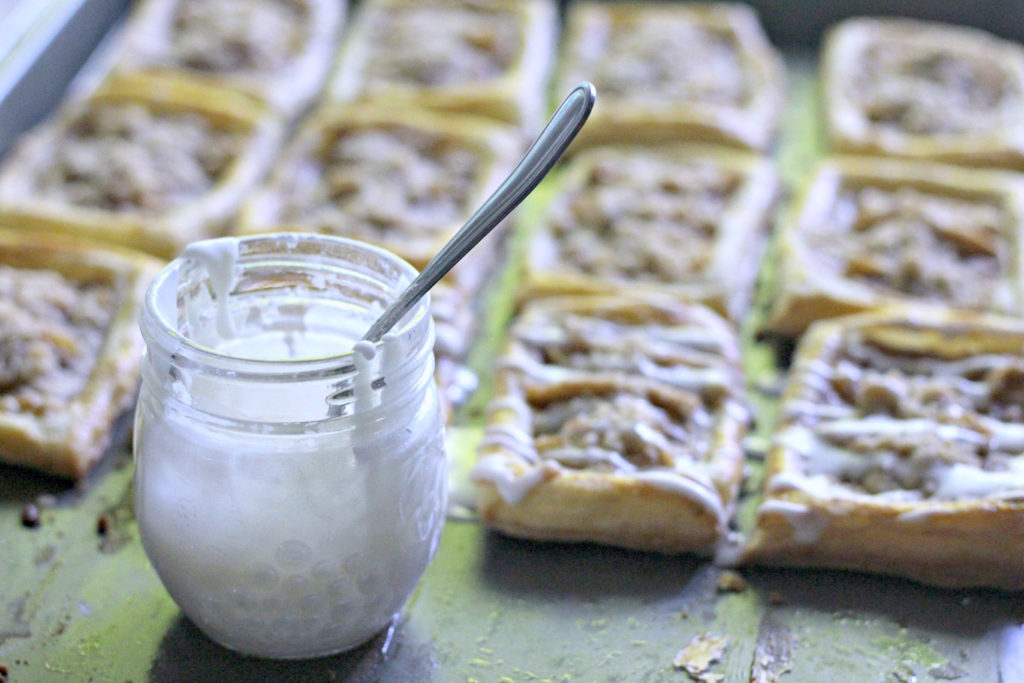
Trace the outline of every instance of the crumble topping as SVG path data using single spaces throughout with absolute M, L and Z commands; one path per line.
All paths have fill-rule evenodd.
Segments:
M 613 312 L 600 317 L 560 312 L 531 315 L 516 324 L 513 334 L 529 349 L 534 361 L 542 365 L 586 371 L 604 371 L 621 372 L 632 376 L 641 375 L 698 393 L 705 402 L 717 404 L 731 385 L 732 371 L 729 360 L 724 354 L 724 343 L 705 327 L 646 323 L 617 319 Z
M 691 397 L 689 402 L 677 405 L 620 391 L 584 393 L 566 397 L 533 407 L 533 427 L 536 450 L 541 457 L 558 460 L 562 465 L 573 468 L 615 471 L 655 468 L 673 468 L 677 463 L 698 461 L 708 457 L 711 426 L 709 414 Z
M 41 197 L 80 206 L 113 211 L 135 211 L 152 214 L 170 211 L 210 190 L 231 165 L 241 140 L 239 134 L 214 128 L 208 120 L 198 114 L 171 112 L 154 112 L 139 104 L 100 104 L 79 117 L 58 142 L 48 165 L 37 172 L 36 189 Z
M 303 48 L 308 37 L 309 6 L 304 0 L 179 0 L 174 17 L 174 34 L 166 62 L 183 68 L 220 73 L 241 72 L 267 72 L 282 68 Z
M 328 144 L 321 159 L 312 160 L 294 173 L 290 185 L 282 194 L 285 200 L 282 217 L 287 221 L 297 222 L 319 232 L 376 242 L 404 238 L 420 240 L 435 237 L 450 230 L 466 216 L 466 205 L 480 167 L 479 154 L 455 142 L 426 132 L 401 127 L 359 129 L 344 132 Z
M 1007 265 L 1011 248 L 1005 236 L 1008 219 L 1004 208 L 991 201 L 946 197 L 908 188 L 893 191 L 872 187 L 843 189 L 835 202 L 827 219 L 807 232 L 808 250 L 832 265 L 832 269 L 847 278 L 889 293 L 973 309 L 990 309 Z
M 941 44 L 925 45 L 893 40 L 879 40 L 867 48 L 861 55 L 857 70 L 848 87 L 849 95 L 871 123 L 881 128 L 912 134 L 937 135 L 984 131 L 1003 125 L 1010 109 L 1019 107 L 1022 96 L 1019 86 L 1007 71 L 994 59 L 982 54 Z
M 1024 483 L 1024 359 L 1018 355 L 984 353 L 948 360 L 891 348 L 853 331 L 847 333 L 832 360 L 814 365 L 798 406 L 790 406 L 785 419 L 800 426 L 790 434 L 792 446 L 805 455 L 807 474 L 825 474 L 856 491 L 908 500 L 927 498 L 952 499 L 970 498 L 978 494 L 1021 493 Z
M 854 338 L 845 348 L 831 374 L 831 384 L 835 392 L 831 399 L 852 406 L 862 415 L 881 414 L 904 418 L 961 419 L 971 412 L 1007 422 L 1024 422 L 1024 358 L 1007 354 L 981 354 L 960 360 L 948 361 L 886 348 L 866 340 Z
M 609 279 L 617 278 L 650 282 L 677 283 L 695 280 L 710 265 L 722 215 L 740 182 L 739 176 L 709 162 L 694 161 L 678 162 L 634 155 L 597 162 L 583 185 L 563 197 L 553 208 L 551 224 L 553 236 L 559 244 L 560 262 L 594 277 Z
M 116 297 L 114 289 L 111 285 L 74 283 L 54 271 L 21 269 L 0 265 L 0 410 L 9 413 L 25 413 L 40 415 L 48 411 L 61 410 L 85 387 L 104 341 L 106 330 L 112 318 Z
M 732 35 L 697 25 L 689 18 L 655 13 L 636 17 L 629 21 L 614 22 L 610 25 L 606 39 L 582 56 L 578 71 L 594 83 L 602 97 L 654 106 L 668 102 L 675 106 L 685 103 L 724 105 L 741 105 L 749 95 L 739 47 Z
M 499 77 L 509 69 L 522 47 L 517 18 L 513 12 L 487 7 L 484 3 L 462 2 L 456 6 L 404 7 L 389 8 L 376 14 L 368 29 L 371 50 L 366 67 L 366 78 L 369 83 L 394 83 L 433 87 L 483 81 Z

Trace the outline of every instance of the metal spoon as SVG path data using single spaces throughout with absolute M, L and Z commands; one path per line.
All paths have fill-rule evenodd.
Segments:
M 362 341 L 374 343 L 380 340 L 409 309 L 532 191 L 548 173 L 586 122 L 596 100 L 596 90 L 590 82 L 582 82 L 573 89 L 556 110 L 539 136 L 509 176 L 376 321 L 363 336 Z

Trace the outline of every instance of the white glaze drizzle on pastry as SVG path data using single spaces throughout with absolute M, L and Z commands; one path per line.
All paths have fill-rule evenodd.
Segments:
M 827 515 L 804 504 L 780 499 L 770 499 L 761 503 L 758 509 L 758 516 L 778 515 L 784 517 L 789 523 L 793 530 L 793 540 L 802 544 L 812 544 L 817 542 L 829 525 L 829 519 Z
M 1024 471 L 1004 471 L 996 472 L 983 470 L 958 463 L 946 467 L 938 468 L 935 473 L 937 487 L 933 497 L 940 499 L 952 500 L 992 498 L 1006 500 L 1024 500 Z
M 504 501 L 511 505 L 518 505 L 537 485 L 561 472 L 561 467 L 557 462 L 546 460 L 535 466 L 523 468 L 514 466 L 511 461 L 499 454 L 481 456 L 470 474 L 470 480 L 478 482 L 487 482 L 493 484 Z
M 722 499 L 699 459 L 707 445 L 702 436 L 692 445 L 700 447 L 692 461 L 673 454 L 694 437 L 686 431 L 712 429 L 715 421 L 708 411 L 718 411 L 744 422 L 749 414 L 735 399 L 737 372 L 729 363 L 736 355 L 718 328 L 682 322 L 655 324 L 616 319 L 614 312 L 558 313 L 530 311 L 513 326 L 514 343 L 498 363 L 498 372 L 515 374 L 528 384 L 550 387 L 565 382 L 577 382 L 586 387 L 588 378 L 614 376 L 645 377 L 697 398 L 689 417 L 694 423 L 684 430 L 681 425 L 650 423 L 640 416 L 652 406 L 637 395 L 619 407 L 642 411 L 607 422 L 601 409 L 578 407 L 573 420 L 589 424 L 593 444 L 585 446 L 579 423 L 560 436 L 550 430 L 561 421 L 559 410 L 538 424 L 535 408 L 518 396 L 499 396 L 487 406 L 491 421 L 480 444 L 481 459 L 470 475 L 475 482 L 491 482 L 505 501 L 515 506 L 533 488 L 556 474 L 593 471 L 638 482 L 685 497 L 712 513 L 721 527 L 728 518 Z M 674 462 L 632 462 L 622 447 L 649 452 L 651 448 Z M 705 395 L 717 403 L 713 409 L 698 397 Z M 514 419 L 515 425 L 495 417 L 503 414 Z

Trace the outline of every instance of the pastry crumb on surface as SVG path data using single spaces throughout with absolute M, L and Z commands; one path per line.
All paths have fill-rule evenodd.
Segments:
M 724 676 L 708 672 L 711 664 L 720 660 L 729 645 L 729 640 L 728 636 L 713 635 L 704 633 L 697 636 L 685 647 L 677 653 L 673 659 L 672 663 L 675 668 L 685 670 L 692 680 L 699 681 L 703 683 L 712 683 L 723 680 Z
M 747 587 L 747 581 L 736 571 L 727 569 L 720 573 L 716 584 L 717 593 L 731 593 L 744 591 Z
M 308 3 L 297 0 L 180 0 L 174 15 L 174 38 L 166 58 L 169 63 L 183 68 L 212 72 L 266 72 L 286 66 L 308 39 L 307 18 L 309 14 Z
M 492 7 L 440 6 L 425 6 L 392 7 L 374 14 L 366 30 L 376 48 L 370 54 L 366 68 L 368 87 L 372 89 L 377 83 L 398 83 L 424 87 L 437 87 L 482 82 L 498 78 L 510 69 L 521 49 L 522 36 L 513 12 Z
M 41 198 L 77 206 L 112 211 L 131 211 L 153 214 L 168 212 L 208 192 L 227 172 L 236 157 L 241 140 L 240 133 L 216 128 L 209 119 L 198 113 L 154 111 L 141 104 L 101 104 L 80 115 L 54 144 L 45 167 L 33 169 L 35 191 Z

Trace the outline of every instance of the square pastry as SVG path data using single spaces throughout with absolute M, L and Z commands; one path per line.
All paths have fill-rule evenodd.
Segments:
M 385 247 L 421 269 L 466 221 L 509 171 L 519 145 L 509 127 L 486 119 L 369 103 L 322 109 L 304 125 L 280 159 L 264 187 L 249 199 L 240 217 L 238 231 L 245 234 L 286 230 L 324 233 L 361 240 Z M 490 265 L 489 253 L 497 240 L 491 236 L 455 269 L 462 287 L 471 292 Z
M 0 171 L 0 221 L 27 229 L 71 233 L 129 246 L 167 258 L 174 257 L 188 243 L 220 234 L 241 203 L 242 196 L 259 180 L 271 163 L 282 136 L 281 124 L 260 105 L 247 96 L 193 83 L 160 83 L 141 76 L 122 76 L 109 80 L 88 100 L 72 103 L 56 119 L 46 122 L 21 141 Z
M 780 419 L 766 465 L 765 494 L 744 559 L 763 563 L 850 569 L 897 575 L 945 587 L 983 586 L 1024 589 L 1024 321 L 978 313 L 892 308 L 815 324 L 801 342 L 782 401 Z
M 508 348 L 498 364 L 495 389 L 477 463 L 470 476 L 477 488 L 480 518 L 486 525 L 511 535 L 544 540 L 593 542 L 643 550 L 711 554 L 726 534 L 740 485 L 743 456 L 741 441 L 748 427 L 738 343 L 732 327 L 708 309 L 666 297 L 568 297 L 530 302 L 512 326 Z
M 4 338 L 0 370 L 0 461 L 30 467 L 64 477 L 81 478 L 110 445 L 116 419 L 132 404 L 137 388 L 142 341 L 137 326 L 145 291 L 160 262 L 140 253 L 67 238 L 0 229 L 0 323 Z
M 789 219 L 783 221 L 777 236 L 778 273 L 774 301 L 767 326 L 780 334 L 799 335 L 814 320 L 910 301 L 959 309 L 1016 312 L 1024 305 L 1021 240 L 1024 229 L 1024 179 L 1006 171 L 971 169 L 922 162 L 850 157 L 823 162 Z
M 118 72 L 145 72 L 154 77 L 195 79 L 212 86 L 251 94 L 286 115 L 296 114 L 309 104 L 322 87 L 334 60 L 335 49 L 345 14 L 346 0 L 145 0 L 137 5 L 122 37 L 123 48 L 114 68 Z
M 328 90 L 328 98 L 335 101 L 370 100 L 387 102 L 395 106 L 420 106 L 447 111 L 473 114 L 499 119 L 533 133 L 545 116 L 547 79 L 554 59 L 557 12 L 553 0 L 368 0 L 363 3 L 342 48 L 337 67 Z
M 828 132 L 832 146 L 837 151 L 880 154 L 980 166 L 997 166 L 1024 170 L 1024 47 L 973 28 L 904 19 L 858 18 L 842 22 L 829 33 L 824 45 L 821 65 Z
M 721 143 L 761 151 L 768 149 L 774 141 L 784 101 L 784 69 L 781 57 L 769 43 L 752 8 L 738 4 L 604 2 L 580 2 L 569 4 L 556 92 L 566 92 L 580 80 L 592 80 L 598 92 L 598 105 L 574 144 L 577 149 L 585 145 L 610 142 L 653 143 L 686 140 Z
M 552 188 L 555 199 L 545 208 L 528 246 L 523 297 L 573 293 L 620 293 L 646 289 L 704 303 L 737 321 L 748 306 L 778 187 L 776 174 L 770 162 L 741 151 L 715 147 L 677 145 L 661 148 L 604 147 L 591 149 L 574 158 Z

